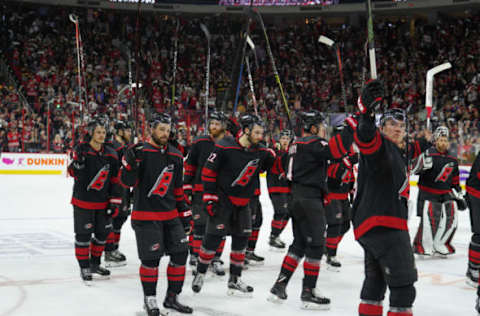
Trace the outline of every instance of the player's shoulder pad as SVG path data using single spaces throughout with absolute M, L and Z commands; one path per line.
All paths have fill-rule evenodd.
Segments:
M 192 145 L 198 143 L 198 142 L 207 141 L 212 141 L 212 138 L 208 135 L 199 135 L 201 136 L 196 136 L 193 141 L 192 144 Z
M 224 137 L 216 143 L 216 147 L 218 148 L 227 149 L 241 149 L 241 148 L 234 138 L 231 136 L 226 136 Z
M 104 152 L 105 156 L 110 156 L 115 159 L 118 159 L 118 157 L 117 153 L 113 147 L 106 145 L 104 148 Z
M 178 158 L 183 164 L 183 155 L 179 150 L 169 143 L 168 144 L 168 155 Z

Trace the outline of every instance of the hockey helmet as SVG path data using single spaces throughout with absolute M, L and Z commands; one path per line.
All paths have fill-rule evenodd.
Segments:
M 173 130 L 173 122 L 171 116 L 165 113 L 159 113 L 152 116 L 149 121 L 149 125 L 151 129 L 154 129 L 157 125 L 161 123 L 166 124 L 170 124 Z
M 303 129 L 306 131 L 310 131 L 310 128 L 315 125 L 323 123 L 325 121 L 325 117 L 320 111 L 316 110 L 312 110 L 305 112 L 301 112 L 300 115 L 303 125 Z
M 87 133 L 91 136 L 92 136 L 95 129 L 98 126 L 104 127 L 106 129 L 108 128 L 109 122 L 107 117 L 102 115 L 95 115 L 94 117 L 90 119 L 87 125 Z
M 383 126 L 385 125 L 386 121 L 393 119 L 394 120 L 406 123 L 407 119 L 406 112 L 402 109 L 395 108 L 391 109 L 387 109 L 382 115 L 380 119 L 380 125 Z
M 291 130 L 287 129 L 283 130 L 279 133 L 279 138 L 284 137 L 282 136 L 286 136 L 290 138 L 290 140 L 293 136 L 293 134 Z
M 448 140 L 449 135 L 449 131 L 447 127 L 445 126 L 440 126 L 438 127 L 437 127 L 433 134 L 433 141 L 436 142 L 438 138 L 442 137 L 446 137 Z
M 262 119 L 258 116 L 253 114 L 245 114 L 239 117 L 239 123 L 242 129 L 242 130 L 246 128 L 252 129 L 254 125 L 258 125 L 259 126 L 264 127 L 264 123 Z
M 225 123 L 225 122 L 227 119 L 226 115 L 223 112 L 219 111 L 213 111 L 209 113 L 209 115 L 208 120 L 210 124 L 210 121 L 215 120 L 219 121 L 223 123 Z

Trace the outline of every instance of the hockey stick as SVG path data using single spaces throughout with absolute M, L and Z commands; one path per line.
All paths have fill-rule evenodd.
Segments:
M 337 60 L 337 64 L 340 76 L 342 95 L 345 108 L 347 105 L 347 99 L 345 86 L 343 72 L 343 66 L 341 57 L 340 46 L 328 37 L 321 35 L 318 40 L 319 42 L 324 44 L 330 47 L 335 49 L 336 58 Z
M 271 49 L 267 32 L 264 24 L 263 19 L 259 11 L 257 10 L 253 10 L 255 11 L 263 31 L 264 36 L 266 44 L 267 51 L 271 64 L 277 84 L 279 88 L 282 98 L 287 115 L 288 119 L 289 127 L 293 132 L 293 126 L 292 122 L 291 115 L 282 85 L 280 79 L 278 72 L 273 55 Z
M 206 73 L 205 94 L 205 132 L 207 132 L 208 128 L 208 108 L 209 88 L 210 66 L 210 45 L 211 35 L 207 28 L 205 24 L 201 23 L 200 26 L 201 29 L 204 33 L 207 39 L 207 54 L 206 69 Z
M 172 83 L 172 94 L 171 105 L 172 109 L 171 110 L 173 111 L 175 103 L 175 92 L 176 78 L 177 64 L 178 44 L 179 27 L 180 25 L 179 20 L 177 17 L 177 22 L 175 35 L 174 44 L 174 57 L 173 64 Z
M 138 131 L 138 118 L 139 106 L 138 102 L 140 85 L 139 84 L 139 76 L 140 68 L 139 70 L 140 59 L 139 54 L 140 56 L 140 38 L 139 34 L 140 26 L 140 20 L 141 0 L 138 0 L 137 9 L 136 25 L 135 36 L 136 40 L 135 57 L 135 68 L 136 73 L 135 82 L 132 86 L 136 90 L 131 89 L 135 94 L 134 117 L 135 121 L 135 130 L 134 134 L 135 144 L 138 139 L 137 133 Z
M 87 106 L 87 113 L 88 111 L 88 100 L 86 90 L 86 86 L 83 88 L 85 89 L 84 102 L 82 102 L 82 88 L 83 84 L 86 84 L 84 77 L 82 81 L 82 71 L 84 71 L 84 65 L 83 50 L 81 46 L 82 45 L 81 41 L 81 37 L 79 25 L 79 18 L 74 14 L 69 14 L 69 20 L 75 24 L 76 36 L 77 65 L 78 77 L 77 75 L 78 85 L 78 100 L 81 105 L 81 121 L 83 126 L 85 114 L 85 109 Z
M 433 86 L 433 80 L 435 75 L 443 71 L 451 68 L 453 66 L 448 62 L 443 64 L 442 64 L 432 68 L 427 71 L 426 82 L 426 94 L 425 105 L 427 112 L 427 129 L 431 130 L 431 124 L 430 120 L 432 111 Z
M 253 101 L 255 115 L 258 115 L 258 107 L 256 98 L 254 90 L 253 82 L 250 65 L 248 56 L 249 55 L 245 56 L 245 64 L 246 62 L 248 76 L 250 89 L 252 94 L 252 103 Z M 249 36 L 247 35 L 246 41 L 250 47 L 253 53 L 254 51 L 255 53 L 255 46 L 253 42 Z
M 372 11 L 371 4 L 371 0 L 367 0 L 368 22 L 368 35 L 369 51 L 370 69 L 371 75 L 371 79 L 377 79 L 377 69 L 376 65 L 375 48 L 374 38 L 373 23 Z

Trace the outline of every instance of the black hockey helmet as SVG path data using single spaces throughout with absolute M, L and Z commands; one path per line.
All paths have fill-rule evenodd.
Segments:
M 213 111 L 209 113 L 208 121 L 215 120 L 219 121 L 223 123 L 225 123 L 227 119 L 226 115 L 223 112 L 219 111 Z
M 150 128 L 154 129 L 157 125 L 161 123 L 166 124 L 170 124 L 173 131 L 173 123 L 172 119 L 170 115 L 165 113 L 163 113 L 153 114 L 149 121 L 149 124 Z
M 121 130 L 129 129 L 130 128 L 126 122 L 121 120 L 116 120 L 114 126 L 115 133 L 117 133 Z
M 382 115 L 380 119 L 380 126 L 384 126 L 386 122 L 387 121 L 391 119 L 402 122 L 406 122 L 407 120 L 406 112 L 402 109 L 396 108 L 392 108 L 394 109 L 387 109 Z
M 95 129 L 98 126 L 105 127 L 103 128 L 108 129 L 109 122 L 108 117 L 101 115 L 95 115 L 95 116 L 91 118 L 88 122 L 87 127 L 87 133 L 91 136 L 92 136 Z
M 241 116 L 240 116 L 238 120 L 240 125 L 243 131 L 246 128 L 252 129 L 254 125 L 258 125 L 259 126 L 264 127 L 264 123 L 262 119 L 258 116 L 253 114 L 245 114 Z
M 320 111 L 316 110 L 311 110 L 309 111 L 300 113 L 300 116 L 302 120 L 303 125 L 303 129 L 306 131 L 310 131 L 310 128 L 315 125 L 322 123 L 325 121 L 325 117 Z

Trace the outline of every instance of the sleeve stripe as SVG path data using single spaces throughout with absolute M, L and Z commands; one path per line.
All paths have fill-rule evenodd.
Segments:
M 203 201 L 218 201 L 218 196 L 213 194 L 204 194 L 203 197 Z
M 379 137 L 379 133 L 378 130 L 377 130 L 373 139 L 369 142 L 364 142 L 360 141 L 360 140 L 357 133 L 354 133 L 354 136 L 355 142 L 358 146 L 359 148 L 363 148 L 365 149 L 376 146 L 377 138 L 377 134 Z
M 342 156 L 339 150 L 336 139 L 335 137 L 334 137 L 330 139 L 329 143 L 329 147 L 333 157 L 336 159 L 338 159 L 342 157 Z
M 206 167 L 205 166 L 202 170 L 202 177 L 204 176 L 216 178 L 217 176 L 217 172 L 214 171 Z
M 365 155 L 369 155 L 373 154 L 379 150 L 381 146 L 382 142 L 382 140 L 380 135 L 377 130 L 377 132 L 373 140 L 370 144 L 373 143 L 373 146 L 365 147 L 360 147 L 359 145 L 360 152 Z
M 337 143 L 340 149 L 340 153 L 341 151 L 342 155 L 344 155 L 348 152 L 347 151 L 344 147 L 342 138 L 341 138 L 340 134 L 337 134 L 336 139 L 337 137 Z
M 216 178 L 212 178 L 204 176 L 202 176 L 201 179 L 202 181 L 209 182 L 216 182 Z

